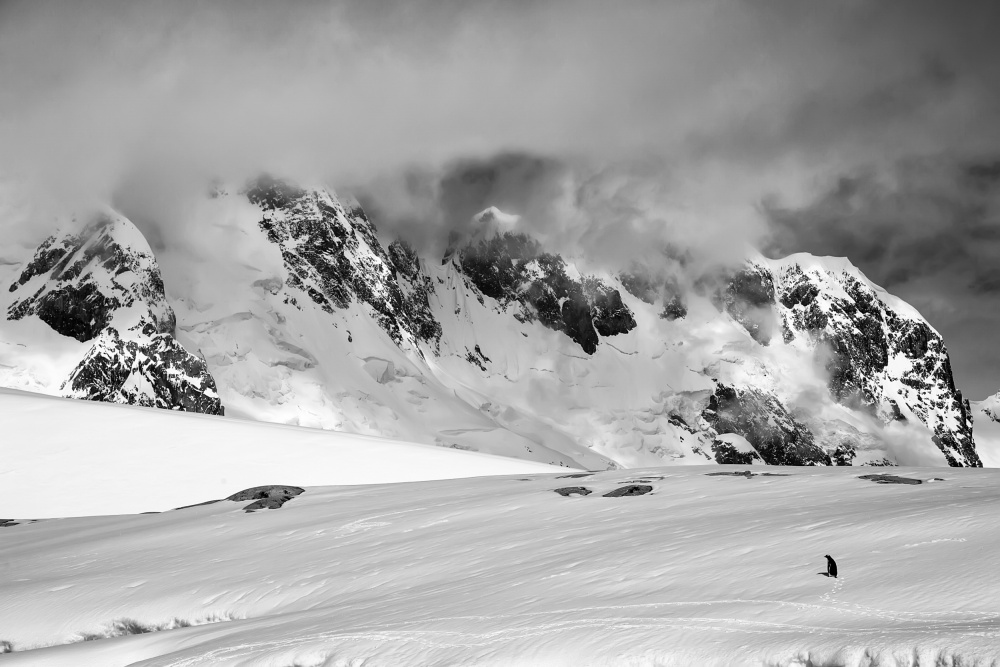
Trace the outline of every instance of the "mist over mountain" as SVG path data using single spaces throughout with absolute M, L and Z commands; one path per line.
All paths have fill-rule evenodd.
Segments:
M 0 0 L 0 581 L 0 654 L 4 665 L 551 666 L 832 666 L 997 665 L 1000 630 L 996 568 L 1000 448 L 1000 2 L 981 0 L 87 0 Z
M 1000 152 L 997 128 L 997 48 L 990 29 L 998 17 L 995 3 L 965 2 L 955 11 L 931 1 L 826 3 L 768 2 L 538 2 L 261 2 L 104 2 L 5 2 L 0 9 L 0 167 L 6 189 L 0 227 L 9 243 L 31 249 L 47 237 L 56 218 L 114 201 L 157 247 L 203 233 L 190 214 L 208 179 L 241 182 L 264 171 L 357 193 L 381 229 L 440 244 L 450 229 L 489 205 L 515 212 L 549 243 L 607 262 L 668 242 L 731 261 L 745 246 L 850 257 L 866 273 L 911 300 L 950 338 L 958 378 L 976 397 L 992 393 L 1000 362 L 988 340 L 998 311 L 990 266 L 995 264 L 995 180 L 989 176 Z

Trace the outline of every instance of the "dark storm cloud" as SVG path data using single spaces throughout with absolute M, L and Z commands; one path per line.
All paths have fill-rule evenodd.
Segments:
M 688 204 L 727 184 L 706 173 L 696 180 L 660 161 L 651 159 L 604 163 L 581 159 L 559 159 L 522 152 L 504 152 L 492 156 L 448 162 L 439 169 L 411 169 L 370 181 L 353 192 L 386 238 L 401 236 L 419 248 L 440 256 L 453 234 L 468 233 L 474 216 L 491 205 L 518 217 L 514 230 L 530 234 L 550 250 L 570 255 L 594 269 L 620 270 L 632 264 L 661 265 L 680 248 L 695 271 L 722 263 L 741 263 L 750 249 L 746 239 L 758 236 L 762 227 L 754 217 L 735 211 L 711 216 L 722 208 L 705 203 L 700 210 L 707 215 L 692 214 Z
M 994 3 L 945 3 L 917 0 L 814 2 L 779 0 L 755 2 L 542 0 L 535 2 L 432 0 L 159 2 L 98 0 L 86 2 L 6 2 L 0 10 L 0 100 L 4 162 L 71 176 L 82 189 L 111 189 L 136 160 L 182 159 L 204 170 L 236 170 L 247 163 L 343 180 L 407 165 L 520 149 L 560 157 L 570 154 L 611 161 L 655 156 L 695 170 L 731 168 L 733 179 L 752 177 L 754 189 L 801 188 L 788 177 L 872 157 L 996 142 L 985 114 L 997 108 L 998 52 L 991 31 L 998 15 Z
M 521 208 L 525 224 L 565 245 L 602 252 L 609 261 L 662 239 L 728 258 L 746 243 L 760 243 L 773 223 L 783 248 L 849 255 L 866 269 L 904 287 L 938 275 L 986 298 L 1000 282 L 992 270 L 991 199 L 989 164 L 1000 154 L 1000 55 L 1000 2 L 926 0 L 518 0 L 317 0 L 295 1 L 9 0 L 0 4 L 0 175 L 35 185 L 45 202 L 72 208 L 92 199 L 126 201 L 148 230 L 167 224 L 185 193 L 201 193 L 207 177 L 240 179 L 262 170 L 304 180 L 343 184 L 369 195 L 369 204 L 393 225 L 411 225 L 429 239 L 481 204 Z M 968 183 L 912 166 L 922 159 L 974 166 Z M 930 319 L 943 330 L 956 320 L 941 306 Z M 872 235 L 852 215 L 852 201 L 865 210 Z M 858 175 L 865 164 L 879 177 Z
M 904 160 L 887 169 L 870 168 L 836 178 L 827 191 L 805 207 L 784 208 L 772 201 L 763 207 L 772 225 L 768 251 L 775 256 L 801 251 L 849 257 L 871 279 L 912 303 L 943 333 L 950 345 L 959 382 L 977 397 L 1000 389 L 1000 356 L 990 342 L 1000 323 L 1000 172 L 995 161 L 972 163 L 945 157 Z

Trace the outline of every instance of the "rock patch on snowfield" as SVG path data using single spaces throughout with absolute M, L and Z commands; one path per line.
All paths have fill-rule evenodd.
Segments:
M 756 476 L 790 476 L 786 473 L 772 473 L 768 472 L 760 473 L 754 473 L 748 470 L 741 472 L 731 472 L 725 471 L 709 473 L 705 474 L 708 476 L 737 476 L 749 479 Z
M 577 486 L 572 487 L 566 487 L 555 489 L 554 491 L 562 496 L 567 497 L 574 495 L 578 495 L 585 496 L 591 494 L 591 490 L 585 487 Z
M 604 497 L 623 497 L 644 495 L 651 492 L 654 488 L 650 485 L 643 485 L 630 485 L 621 487 L 605 494 Z
M 578 473 L 574 474 L 570 474 L 557 476 L 556 479 L 584 478 L 585 477 L 592 476 L 593 473 Z
M 7 527 L 11 527 L 19 524 L 15 521 L 11 519 L 0 519 L 0 528 Z
M 869 480 L 879 484 L 897 484 L 918 485 L 923 483 L 922 480 L 911 478 L 907 478 L 895 475 L 879 474 L 872 474 L 859 476 L 859 479 Z
M 285 502 L 303 493 L 304 489 L 299 487 L 280 485 L 268 485 L 245 489 L 226 498 L 226 500 L 239 502 L 249 500 L 255 501 L 243 508 L 248 513 L 261 509 L 276 509 L 282 507 Z

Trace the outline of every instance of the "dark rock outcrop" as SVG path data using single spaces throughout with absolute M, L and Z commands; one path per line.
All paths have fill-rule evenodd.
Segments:
M 59 334 L 94 343 L 60 388 L 68 397 L 213 414 L 224 412 L 214 382 L 203 359 L 186 351 L 174 337 L 176 318 L 166 299 L 160 271 L 144 238 L 128 220 L 110 214 L 101 216 L 76 234 L 58 233 L 45 241 L 8 291 L 15 293 L 29 291 L 10 306 L 7 317 L 17 320 L 34 314 Z
M 64 383 L 62 389 L 70 397 L 82 399 L 219 415 L 225 414 L 214 380 L 203 360 L 187 351 L 170 335 L 157 332 L 152 325 L 147 324 L 123 338 L 114 327 L 105 328 L 94 345 Z
M 776 276 L 775 281 L 785 340 L 805 339 L 815 346 L 817 358 L 828 372 L 828 387 L 834 399 L 852 408 L 866 411 L 886 423 L 907 420 L 901 409 L 901 402 L 934 434 L 933 439 L 951 465 L 981 466 L 972 435 L 972 419 L 967 402 L 955 387 L 949 358 L 942 339 L 924 321 L 904 310 L 890 307 L 856 270 L 848 266 L 838 272 L 810 270 L 791 263 Z M 842 451 L 841 461 L 850 454 Z
M 249 185 L 245 192 L 247 199 L 261 208 L 262 216 L 258 224 L 270 241 L 279 247 L 288 273 L 287 287 L 301 291 L 326 312 L 347 308 L 355 301 L 367 306 L 372 316 L 397 345 L 416 340 L 428 342 L 436 348 L 442 331 L 428 308 L 429 281 L 419 273 L 419 263 L 413 251 L 400 243 L 387 252 L 380 244 L 374 226 L 359 205 L 344 205 L 328 191 L 300 189 L 268 176 L 262 176 Z
M 241 502 L 249 500 L 255 501 L 242 508 L 248 513 L 263 509 L 276 509 L 282 507 L 287 501 L 304 493 L 304 489 L 299 487 L 282 485 L 268 485 L 249 488 L 236 493 L 225 499 L 229 501 Z
M 755 452 L 740 452 L 731 444 L 719 440 L 715 440 L 712 445 L 712 449 L 715 461 L 720 464 L 750 465 L 755 461 L 761 461 L 761 457 Z
M 8 319 L 18 320 L 30 315 L 36 315 L 58 333 L 85 342 L 97 337 L 111 321 L 118 310 L 135 306 L 146 312 L 147 319 L 158 332 L 172 334 L 176 323 L 174 313 L 167 303 L 159 270 L 143 239 L 129 222 L 102 216 L 76 234 L 55 234 L 44 242 L 9 290 L 15 294 L 30 286 L 34 290 L 16 299 L 8 309 Z M 128 243 L 137 239 L 143 247 L 134 247 Z
M 922 484 L 922 480 L 912 478 L 908 478 L 894 475 L 877 474 L 859 476 L 859 479 L 865 479 L 880 484 L 893 484 L 916 485 Z
M 793 418 L 781 402 L 774 396 L 753 388 L 739 389 L 719 384 L 710 398 L 708 408 L 702 413 L 707 422 L 719 433 L 736 433 L 746 438 L 766 463 L 773 465 L 827 465 L 831 463 L 829 455 L 815 443 L 813 434 L 802 424 Z
M 515 316 L 525 320 L 536 320 L 551 329 L 565 333 L 588 354 L 595 353 L 601 336 L 611 336 L 626 333 L 636 327 L 634 316 L 623 302 L 618 291 L 597 278 L 587 277 L 577 280 L 567 274 L 567 265 L 560 256 L 542 251 L 538 243 L 524 234 L 509 232 L 501 232 L 469 245 L 457 252 L 457 262 L 463 273 L 482 295 L 496 300 L 504 309 L 515 303 L 521 305 L 521 312 Z
M 576 486 L 572 487 L 566 487 L 554 489 L 554 492 L 562 496 L 567 497 L 573 495 L 578 495 L 585 496 L 591 494 L 591 490 L 581 486 Z
M 763 345 L 770 343 L 777 321 L 774 311 L 775 293 L 773 278 L 768 268 L 749 262 L 745 268 L 730 276 L 724 286 L 716 290 L 712 296 L 716 306 L 725 311 L 745 329 L 755 341 Z
M 637 484 L 635 485 L 629 485 L 621 487 L 605 494 L 604 497 L 627 497 L 644 495 L 650 493 L 654 488 L 650 485 Z

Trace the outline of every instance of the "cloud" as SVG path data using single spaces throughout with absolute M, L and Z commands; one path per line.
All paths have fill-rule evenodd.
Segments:
M 993 239 L 976 208 L 955 198 L 952 177 L 907 167 L 902 188 L 879 181 L 916 156 L 986 166 L 1000 154 L 1000 45 L 994 34 L 1000 12 L 996 2 L 943 3 L 936 0 L 850 0 L 804 3 L 799 0 L 625 0 L 613 4 L 596 0 L 220 0 L 216 2 L 133 0 L 8 0 L 0 4 L 0 178 L 27 183 L 46 210 L 26 217 L 35 225 L 51 219 L 50 210 L 109 200 L 124 201 L 135 216 L 152 221 L 181 217 L 180 201 L 213 175 L 236 181 L 262 170 L 304 181 L 320 181 L 364 192 L 388 224 L 420 227 L 413 235 L 431 240 L 485 200 L 495 198 L 527 210 L 523 221 L 561 245 L 579 247 L 612 262 L 664 239 L 725 258 L 764 238 L 770 224 L 782 232 L 785 246 L 851 257 L 899 286 L 916 285 L 922 278 L 959 273 L 982 299 L 991 299 L 1000 278 L 991 267 Z M 853 201 L 878 212 L 866 241 L 864 228 L 844 221 Z M 916 222 L 900 237 L 890 219 L 904 214 Z M 958 239 L 941 229 L 941 219 L 963 227 Z M 844 229 L 824 232 L 809 220 L 825 220 Z M 776 220 L 775 209 L 810 212 Z M 858 176 L 861 165 L 870 165 L 877 177 Z M 963 184 L 973 203 L 986 198 Z M 14 223 L 5 217 L 0 233 L 9 234 Z M 483 182 L 467 182 L 479 169 Z
M 411 169 L 380 177 L 361 185 L 353 192 L 387 239 L 401 236 L 420 248 L 440 257 L 452 234 L 464 232 L 476 214 L 492 205 L 519 217 L 515 229 L 541 241 L 546 249 L 573 257 L 583 268 L 619 270 L 637 263 L 653 268 L 664 264 L 669 256 L 682 256 L 693 272 L 722 264 L 740 264 L 765 229 L 752 206 L 741 204 L 734 207 L 731 199 L 710 202 L 710 190 L 728 187 L 724 181 L 702 171 L 698 180 L 664 162 L 650 159 L 601 163 L 593 160 L 549 157 L 523 152 L 505 152 L 483 158 L 455 160 L 438 169 Z
M 996 102 L 996 45 L 986 26 L 996 24 L 991 4 L 969 3 L 959 12 L 928 1 L 844 2 L 803 5 L 789 0 L 753 2 L 651 2 L 446 0 L 307 2 L 45 2 L 6 2 L 0 10 L 0 102 L 4 167 L 39 172 L 86 192 L 114 189 L 136 160 L 164 159 L 211 172 L 256 168 L 339 181 L 417 164 L 435 164 L 510 150 L 611 161 L 651 156 L 697 171 L 732 167 L 733 180 L 751 175 L 760 186 L 796 188 L 791 175 L 866 156 L 970 144 L 969 135 L 981 146 L 996 139 L 986 114 Z
M 770 225 L 767 249 L 774 256 L 800 251 L 849 257 L 872 280 L 913 304 L 943 335 L 950 348 L 958 384 L 972 396 L 986 396 L 1000 388 L 1000 354 L 991 343 L 1000 321 L 1000 188 L 996 161 L 974 162 L 949 155 L 900 160 L 886 167 L 869 166 L 833 178 L 825 191 L 803 206 L 787 207 L 774 200 L 762 206 Z

